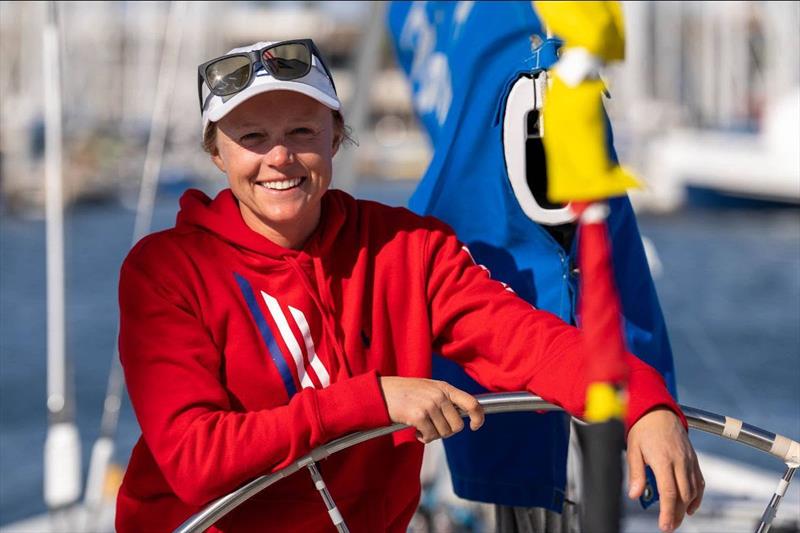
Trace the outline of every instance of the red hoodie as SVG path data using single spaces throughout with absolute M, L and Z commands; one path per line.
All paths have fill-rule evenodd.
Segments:
M 230 189 L 220 193 L 213 201 L 197 190 L 184 194 L 175 228 L 146 237 L 135 246 L 122 266 L 119 292 L 121 313 L 120 354 L 131 399 L 143 434 L 133 451 L 117 502 L 117 530 L 123 532 L 170 531 L 207 503 L 257 476 L 284 467 L 316 447 L 348 433 L 391 424 L 379 385 L 378 375 L 430 377 L 432 350 L 456 361 L 489 389 L 503 391 L 529 390 L 579 416 L 583 412 L 586 359 L 581 352 L 577 331 L 549 313 L 536 310 L 479 267 L 444 223 L 373 202 L 358 201 L 340 191 L 330 191 L 323 197 L 321 223 L 302 251 L 284 249 L 246 227 Z M 405 531 L 420 498 L 419 470 L 423 448 L 408 431 L 362 444 L 324 460 L 319 468 L 352 532 Z M 334 531 L 325 508 L 308 475 L 301 472 L 270 487 L 225 517 L 211 531 Z M 679 412 L 657 372 L 631 355 L 629 425 L 658 404 Z

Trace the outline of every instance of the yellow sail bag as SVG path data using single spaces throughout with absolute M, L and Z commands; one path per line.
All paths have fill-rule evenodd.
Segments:
M 546 93 L 543 117 L 545 134 L 543 140 L 546 153 L 548 180 L 548 197 L 550 201 L 565 203 L 572 200 L 595 200 L 622 195 L 630 188 L 638 187 L 639 183 L 634 177 L 611 159 L 606 132 L 606 121 L 602 104 L 603 82 L 598 79 L 586 80 L 574 87 L 567 86 L 556 73 Z

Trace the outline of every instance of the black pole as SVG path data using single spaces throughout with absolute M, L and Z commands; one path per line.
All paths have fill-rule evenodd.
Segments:
M 582 479 L 581 531 L 585 533 L 618 533 L 621 528 L 621 503 L 623 470 L 622 465 L 622 455 L 624 444 L 624 426 L 621 420 L 613 419 L 606 422 L 576 426 L 583 457 Z

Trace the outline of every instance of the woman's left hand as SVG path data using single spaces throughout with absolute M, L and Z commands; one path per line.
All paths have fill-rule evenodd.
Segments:
M 628 448 L 627 453 L 629 477 L 629 497 L 634 500 L 641 495 L 645 487 L 645 465 L 649 465 L 653 470 L 656 478 L 660 501 L 659 527 L 663 531 L 672 531 L 680 525 L 686 513 L 693 514 L 701 504 L 705 483 L 694 450 L 689 441 L 687 433 L 679 419 L 671 410 L 663 408 L 654 410 L 641 417 L 631 428 L 628 435 Z

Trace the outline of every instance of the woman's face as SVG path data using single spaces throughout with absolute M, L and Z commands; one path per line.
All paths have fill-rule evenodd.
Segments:
M 331 110 L 310 97 L 291 91 L 274 91 L 254 96 L 230 112 L 217 123 L 217 154 L 212 156 L 214 163 L 227 175 L 230 187 L 238 201 L 244 221 L 250 228 L 283 247 L 300 249 L 318 224 L 321 211 L 321 198 L 330 185 L 332 172 L 332 158 L 336 151 L 333 114 Z

